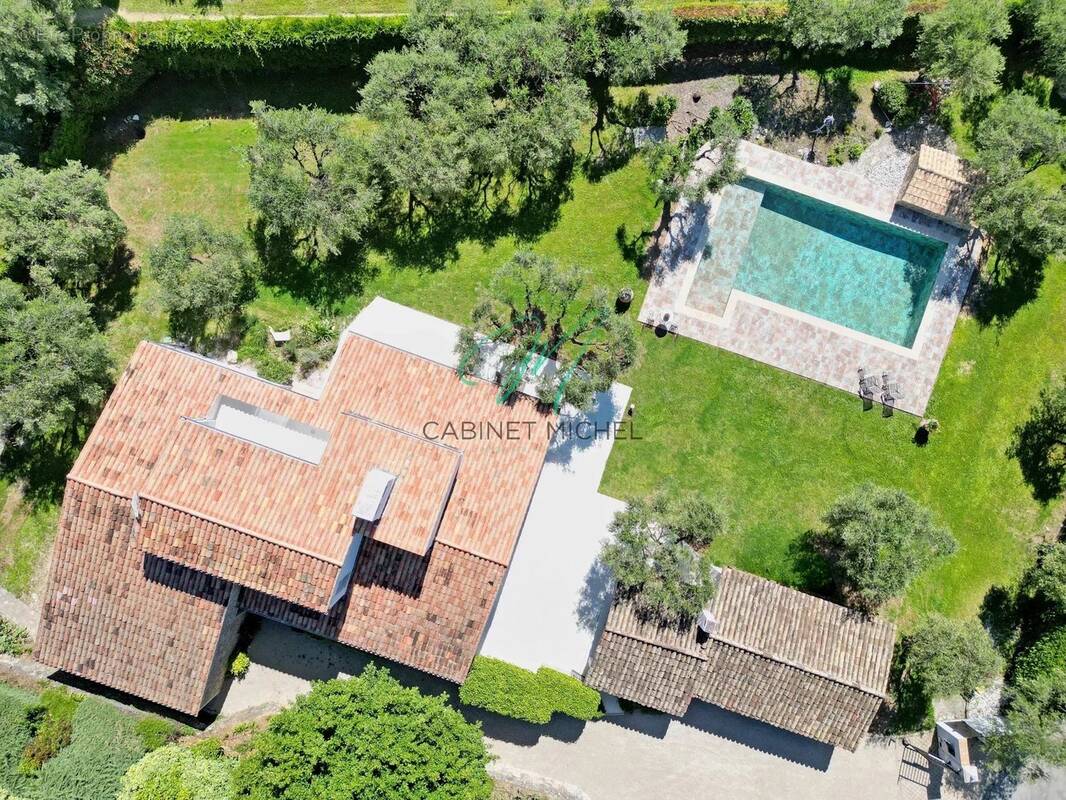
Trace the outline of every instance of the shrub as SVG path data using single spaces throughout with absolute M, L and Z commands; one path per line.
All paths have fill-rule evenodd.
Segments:
M 268 352 L 256 360 L 255 364 L 258 376 L 266 380 L 282 384 L 291 383 L 296 369 L 292 363 Z
M 148 753 L 175 741 L 183 733 L 183 727 L 172 721 L 164 718 L 152 715 L 144 717 L 136 723 L 136 732 Z
M 253 800 L 302 800 L 306 798 L 356 797 L 365 800 L 488 800 L 492 785 L 485 768 L 489 758 L 479 727 L 469 723 L 449 704 L 446 695 L 424 696 L 416 689 L 402 686 L 384 670 L 371 665 L 357 678 L 316 683 L 310 692 L 273 718 L 267 730 L 255 735 L 234 773 L 235 797 Z
M 233 677 L 239 679 L 245 677 L 251 664 L 249 656 L 244 652 L 238 652 L 233 658 L 229 667 L 229 674 Z
M 942 697 L 960 694 L 965 698 L 971 697 L 975 691 L 1001 672 L 1002 662 L 990 636 L 979 620 L 957 620 L 933 613 L 923 619 L 909 640 L 908 671 L 930 697 Z
M 878 106 L 889 119 L 894 119 L 904 112 L 907 107 L 909 95 L 906 85 L 901 81 L 894 79 L 890 79 L 881 83 L 873 94 Z
M 477 656 L 466 680 L 460 688 L 460 700 L 465 704 L 486 709 L 502 715 L 538 724 L 548 723 L 555 712 L 563 713 L 578 719 L 589 720 L 599 718 L 599 692 L 585 685 L 575 678 L 544 666 L 535 673 L 498 659 Z
M 48 688 L 42 693 L 38 707 L 31 713 L 31 722 L 34 728 L 34 735 L 26 747 L 19 767 L 20 771 L 26 774 L 34 773 L 45 763 L 71 742 L 73 726 L 72 721 L 81 698 L 72 694 L 62 687 Z
M 270 339 L 266 326 L 258 320 L 247 330 L 237 351 L 238 359 L 242 361 L 250 361 L 255 365 L 257 373 L 263 379 L 279 383 L 290 383 L 295 371 L 294 366 L 280 355 Z
M 18 656 L 30 651 L 30 638 L 26 629 L 4 618 L 0 618 L 0 654 Z
M 745 137 L 750 136 L 754 129 L 758 124 L 758 120 L 751 100 L 743 96 L 738 96 L 733 98 L 727 110 L 736 123 L 741 137 Z
M 201 758 L 221 758 L 225 754 L 221 742 L 216 738 L 210 737 L 196 742 L 189 747 L 190 752 Z M 235 728 L 234 733 L 237 733 Z
M 130 767 L 123 777 L 117 800 L 227 800 L 233 796 L 231 778 L 232 762 L 227 759 L 201 755 L 192 750 L 175 745 L 168 745 L 145 755 L 142 759 Z
M 1011 673 L 1011 683 L 1020 686 L 1050 676 L 1057 676 L 1060 681 L 1066 684 L 1066 625 L 1047 634 L 1025 650 L 1017 657 Z
M 14 687 L 0 684 L 0 786 L 16 792 L 28 780 L 21 776 L 19 768 L 25 749 L 33 737 L 32 715 L 39 706 L 38 698 L 33 694 Z
M 43 765 L 38 773 L 39 779 L 34 788 L 33 796 L 53 800 L 99 800 L 116 796 L 123 775 L 129 767 L 144 755 L 145 749 L 136 729 L 138 721 L 103 700 L 89 697 L 80 702 L 73 718 L 73 731 L 71 743 Z

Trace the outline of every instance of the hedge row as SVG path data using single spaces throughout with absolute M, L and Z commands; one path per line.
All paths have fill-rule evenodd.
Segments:
M 544 666 L 535 673 L 501 660 L 479 656 L 474 661 L 466 680 L 460 688 L 460 700 L 465 704 L 489 710 L 499 714 L 537 724 L 546 724 L 556 712 L 583 720 L 591 720 L 600 717 L 600 693 L 575 678 Z

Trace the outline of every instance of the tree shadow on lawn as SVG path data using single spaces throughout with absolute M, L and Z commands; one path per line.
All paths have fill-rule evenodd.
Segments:
M 107 114 L 94 129 L 86 150 L 86 162 L 106 172 L 117 156 L 133 148 L 142 137 L 144 129 L 153 119 L 164 118 L 185 121 L 205 119 L 242 119 L 250 117 L 250 102 L 261 100 L 272 106 L 281 108 L 314 105 L 336 114 L 352 114 L 359 100 L 358 88 L 363 81 L 363 71 L 357 67 L 341 69 L 279 73 L 262 72 L 243 74 L 224 73 L 199 77 L 194 81 L 172 75 L 162 75 L 149 79 L 138 91 Z M 135 114 L 140 121 L 130 121 Z
M 967 303 L 974 317 L 982 327 L 994 326 L 1003 328 L 1015 314 L 1025 306 L 1037 299 L 1044 277 L 1046 262 L 1039 262 L 1034 259 L 1021 259 L 1009 261 L 1005 258 L 985 275 L 984 269 L 973 283 Z

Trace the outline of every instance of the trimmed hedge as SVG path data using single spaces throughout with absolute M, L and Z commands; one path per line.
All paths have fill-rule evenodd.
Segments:
M 486 709 L 502 715 L 537 724 L 546 724 L 556 712 L 583 720 L 592 720 L 601 716 L 599 709 L 600 697 L 599 692 L 585 685 L 575 678 L 544 666 L 534 673 L 499 659 L 477 656 L 466 679 L 460 688 L 460 699 L 464 704 Z

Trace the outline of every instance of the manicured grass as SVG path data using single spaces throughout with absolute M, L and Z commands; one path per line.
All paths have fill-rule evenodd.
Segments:
M 928 412 L 943 426 L 925 449 L 911 443 L 917 420 L 903 414 L 884 420 L 877 411 L 863 413 L 854 397 L 686 339 L 659 339 L 644 331 L 645 359 L 626 379 L 634 388 L 637 440 L 617 442 L 601 491 L 622 497 L 666 484 L 697 488 L 717 498 L 729 517 L 729 529 L 713 547 L 720 560 L 796 586 L 817 586 L 819 572 L 800 544 L 834 498 L 864 479 L 908 490 L 950 527 L 963 546 L 949 562 L 933 566 L 909 591 L 901 615 L 934 608 L 955 615 L 973 614 L 990 585 L 1011 580 L 1022 566 L 1029 542 L 1054 523 L 1061 507 L 1042 508 L 1032 500 L 1016 465 L 1004 455 L 1010 429 L 1023 418 L 1049 372 L 1066 369 L 1066 261 L 1050 264 L 1038 297 L 1004 322 L 984 328 L 974 319 L 960 320 Z M 171 211 L 195 211 L 240 230 L 247 224 L 246 171 L 240 152 L 254 136 L 250 121 L 235 114 L 204 119 L 178 114 L 151 122 L 146 138 L 114 161 L 111 172 L 111 200 L 130 228 L 130 242 L 137 255 L 158 234 L 161 218 Z M 623 241 L 653 224 L 658 214 L 648 194 L 644 165 L 636 161 L 594 184 L 579 176 L 555 226 L 528 246 L 591 268 L 596 280 L 614 288 L 632 283 L 638 309 L 645 289 L 616 233 L 624 227 Z M 455 321 L 463 321 L 474 303 L 476 287 L 520 245 L 511 236 L 487 245 L 463 241 L 442 268 L 398 265 L 383 252 L 371 254 L 371 274 L 360 291 L 341 305 L 351 315 L 377 294 Z M 150 279 L 141 281 L 133 308 L 110 328 L 116 352 L 127 355 L 141 335 L 157 336 L 165 329 Z M 277 289 L 264 289 L 251 310 L 269 321 L 287 321 L 309 312 L 306 304 Z

